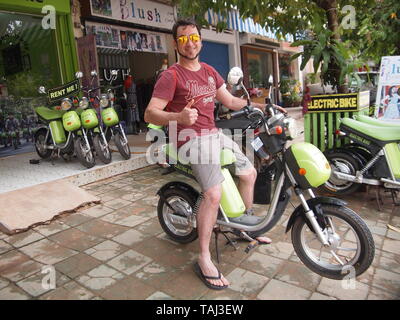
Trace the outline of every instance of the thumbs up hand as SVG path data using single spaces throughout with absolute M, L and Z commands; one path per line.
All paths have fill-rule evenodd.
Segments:
M 196 121 L 198 117 L 198 111 L 195 109 L 193 109 L 191 108 L 194 103 L 194 99 L 190 100 L 192 101 L 189 101 L 182 111 L 179 113 L 178 122 L 180 124 L 182 124 L 188 126 L 193 125 Z

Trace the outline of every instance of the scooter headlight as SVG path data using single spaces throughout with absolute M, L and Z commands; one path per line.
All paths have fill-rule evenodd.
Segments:
M 61 106 L 62 110 L 66 110 L 65 111 L 70 109 L 72 107 L 72 103 L 71 99 L 67 98 L 64 98 L 61 103 Z
M 82 97 L 79 103 L 79 107 L 82 109 L 86 109 L 89 105 L 89 101 L 87 97 Z
M 100 106 L 103 108 L 107 107 L 109 103 L 109 100 L 106 94 L 102 94 L 100 100 Z
M 295 119 L 291 118 L 286 118 L 284 121 L 286 129 L 285 132 L 286 132 L 286 136 L 291 139 L 295 139 L 298 135 L 299 137 L 299 130 L 297 127 Z

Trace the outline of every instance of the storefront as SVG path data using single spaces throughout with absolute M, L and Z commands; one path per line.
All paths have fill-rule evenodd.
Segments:
M 73 32 L 69 0 L 47 0 L 37 1 L 15 0 L 2 0 L 0 4 L 0 157 L 26 149 L 32 149 L 33 130 L 38 122 L 33 108 L 46 103 L 46 99 L 37 92 L 38 86 L 44 86 L 50 88 L 58 86 L 73 79 L 77 66 L 76 50 Z M 18 141 L 13 146 L 12 139 L 16 134 Z

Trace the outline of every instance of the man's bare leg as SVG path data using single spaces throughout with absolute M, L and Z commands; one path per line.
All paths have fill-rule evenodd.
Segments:
M 197 226 L 199 238 L 200 249 L 200 253 L 198 261 L 200 267 L 204 275 L 216 277 L 218 276 L 218 271 L 212 261 L 209 247 L 213 230 L 216 221 L 221 195 L 221 185 L 217 185 L 212 187 L 203 193 L 203 199 L 200 205 L 197 216 Z M 228 280 L 221 275 L 221 280 L 208 280 L 211 284 L 219 286 L 229 285 Z
M 239 176 L 238 174 L 239 180 L 239 184 L 238 189 L 240 193 L 244 203 L 247 210 L 252 208 L 254 199 L 254 187 L 257 176 L 257 172 L 255 168 L 251 168 L 251 169 L 244 171 L 243 170 Z M 266 237 L 257 237 L 256 239 L 260 241 L 262 243 L 271 243 L 272 241 L 270 238 Z

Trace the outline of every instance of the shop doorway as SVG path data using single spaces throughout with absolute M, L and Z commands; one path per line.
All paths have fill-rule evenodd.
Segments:
M 0 158 L 18 153 L 34 151 L 33 138 L 35 129 L 39 124 L 34 108 L 41 105 L 46 105 L 46 97 L 39 94 L 37 90 L 40 85 L 50 89 L 62 84 L 58 57 L 55 31 L 51 29 L 43 29 L 41 23 L 42 17 L 4 12 L 0 12 Z
M 140 52 L 136 51 L 129 54 L 129 60 L 130 72 L 136 85 L 136 90 L 139 113 L 141 125 L 143 127 L 145 126 L 144 117 L 144 112 L 150 100 L 157 77 L 158 72 L 163 64 L 163 61 L 168 59 L 168 55 L 163 53 Z

